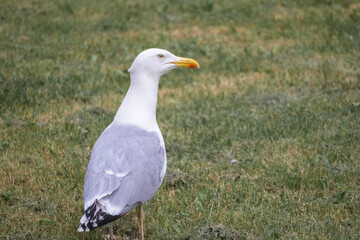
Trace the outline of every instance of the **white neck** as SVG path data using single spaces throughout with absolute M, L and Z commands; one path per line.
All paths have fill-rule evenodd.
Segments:
M 160 76 L 149 76 L 144 74 L 134 73 L 130 73 L 131 82 L 127 93 L 122 103 L 115 116 L 113 123 L 118 124 L 125 124 L 134 125 L 148 131 L 159 131 L 156 119 L 156 111 L 157 99 L 158 87 Z

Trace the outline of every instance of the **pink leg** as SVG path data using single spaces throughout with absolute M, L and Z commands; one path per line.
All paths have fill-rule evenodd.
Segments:
M 141 238 L 139 239 L 144 240 L 145 240 L 144 235 L 144 230 L 143 225 L 144 219 L 143 204 L 144 203 L 140 203 L 139 218 L 140 224 L 139 228 L 140 226 L 140 234 Z

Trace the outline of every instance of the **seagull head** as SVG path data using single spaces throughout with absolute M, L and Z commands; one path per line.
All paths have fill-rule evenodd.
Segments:
M 135 59 L 132 65 L 128 71 L 133 74 L 145 74 L 149 76 L 160 77 L 165 74 L 172 69 L 178 67 L 199 68 L 199 63 L 193 59 L 188 58 L 178 57 L 166 50 L 156 48 L 152 48 L 144 51 L 139 54 Z

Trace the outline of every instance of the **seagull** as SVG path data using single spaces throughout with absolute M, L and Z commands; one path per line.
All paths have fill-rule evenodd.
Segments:
M 151 48 L 140 53 L 135 59 L 129 70 L 131 80 L 129 89 L 111 124 L 106 128 L 97 140 L 94 146 L 85 176 L 84 189 L 84 214 L 80 221 L 79 232 L 88 231 L 106 224 L 110 223 L 110 239 L 115 239 L 112 228 L 112 222 L 124 215 L 134 207 L 140 204 L 139 213 L 140 222 L 139 229 L 141 239 L 144 239 L 143 220 L 144 222 L 143 203 L 151 199 L 159 188 L 164 178 L 166 171 L 166 154 L 164 140 L 156 119 L 157 94 L 160 77 L 176 67 L 200 68 L 198 62 L 189 58 L 178 57 L 163 49 Z

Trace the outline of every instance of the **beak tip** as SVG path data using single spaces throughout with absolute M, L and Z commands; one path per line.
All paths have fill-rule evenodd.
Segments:
M 178 67 L 182 67 L 195 68 L 200 68 L 200 66 L 198 62 L 196 60 L 188 58 L 179 57 L 180 59 L 179 61 L 171 62 L 174 64 Z

